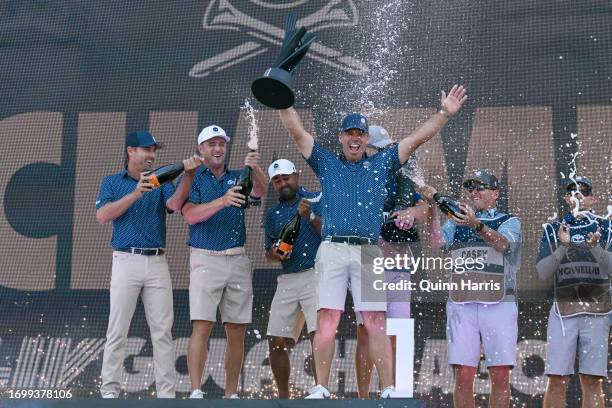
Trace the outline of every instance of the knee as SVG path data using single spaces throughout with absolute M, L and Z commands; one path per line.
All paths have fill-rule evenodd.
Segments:
M 475 376 L 477 369 L 476 367 L 462 366 L 455 366 L 455 381 L 457 386 L 461 388 L 465 388 L 472 389 Z
M 243 341 L 246 330 L 246 325 L 242 324 L 229 323 L 225 323 L 225 329 L 228 340 Z
M 384 312 L 362 312 L 364 324 L 365 329 L 369 335 L 386 335 L 386 323 L 385 316 Z
M 501 367 L 489 367 L 489 375 L 491 380 L 492 386 L 498 387 L 505 388 L 509 387 L 510 381 L 510 367 L 506 366 Z
M 585 394 L 589 393 L 590 394 L 598 394 L 603 392 L 603 377 L 594 376 L 592 375 L 581 374 L 580 377 L 581 386 L 583 389 Z
M 197 320 L 199 321 L 193 321 L 192 324 L 192 337 L 198 337 L 207 338 L 209 334 L 212 329 L 212 322 L 205 321 L 201 321 Z
M 318 321 L 317 334 L 324 337 L 335 337 L 335 332 L 339 323 L 340 317 L 340 311 L 333 310 L 327 309 L 323 309 L 319 311 L 318 317 Z
M 271 353 L 277 351 L 286 350 L 286 344 L 284 339 L 280 337 L 274 336 L 270 336 L 272 337 L 268 337 L 268 341 L 269 349 Z
M 570 380 L 570 376 L 550 375 L 548 377 L 548 388 L 552 390 L 565 390 Z

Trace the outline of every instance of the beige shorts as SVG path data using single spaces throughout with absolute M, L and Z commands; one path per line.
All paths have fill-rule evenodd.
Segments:
M 319 247 L 316 258 L 315 269 L 318 276 L 318 310 L 325 308 L 327 309 L 344 310 L 347 291 L 350 285 L 355 312 L 366 311 L 386 311 L 386 299 L 379 301 L 362 300 L 362 276 L 364 285 L 370 285 L 369 280 L 372 279 L 371 268 L 361 267 L 362 247 L 358 245 L 353 245 L 323 241 Z M 382 256 L 380 249 L 373 246 L 368 246 L 369 256 Z
M 267 330 L 267 335 L 288 338 L 293 338 L 295 342 L 301 331 L 301 327 L 296 328 L 296 324 L 299 320 L 301 311 L 303 313 L 306 321 L 307 329 L 309 333 L 316 331 L 317 323 L 317 283 L 315 273 L 313 268 L 297 273 L 288 273 L 277 276 L 277 288 L 271 306 Z
M 191 248 L 190 261 L 190 284 L 189 288 L 190 316 L 191 320 L 203 320 L 215 322 L 217 307 L 219 308 L 222 322 L 246 324 L 252 322 L 252 311 L 253 299 L 251 263 L 245 252 L 232 255 L 213 255 L 208 251 L 195 248 Z

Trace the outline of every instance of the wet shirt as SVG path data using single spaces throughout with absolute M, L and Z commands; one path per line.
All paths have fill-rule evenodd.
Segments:
M 383 219 L 383 210 L 387 192 L 386 186 L 388 181 L 401 166 L 399 159 L 397 145 L 390 149 L 381 152 L 371 157 L 367 157 L 355 163 L 350 162 L 342 155 L 336 154 L 322 147 L 319 143 L 315 141 L 311 155 L 307 161 L 319 179 L 322 187 L 321 212 L 323 224 L 322 231 L 323 237 L 330 236 L 357 236 L 370 238 L 378 240 Z
M 282 273 L 291 273 L 303 271 L 314 267 L 316 253 L 321 241 L 321 236 L 312 225 L 309 220 L 302 218 L 301 220 L 299 233 L 293 246 L 293 250 L 289 259 L 281 261 L 282 267 Z M 298 190 L 296 200 L 292 203 L 282 200 L 274 207 L 267 211 L 265 221 L 265 249 L 269 250 L 278 238 L 283 227 L 296 215 L 301 199 L 306 198 L 314 198 L 318 196 L 318 192 L 309 192 L 302 187 Z M 320 217 L 320 203 L 311 203 L 311 211 Z
M 222 209 L 206 220 L 189 226 L 189 236 L 188 245 L 195 248 L 217 251 L 221 251 L 231 248 L 244 246 L 246 240 L 245 217 L 245 209 L 231 206 Z M 218 180 L 206 166 L 201 166 L 195 174 L 188 200 L 194 204 L 205 204 L 222 197 L 229 189 L 235 186 L 241 172 L 240 170 L 226 170 Z
M 175 188 L 172 183 L 165 183 L 158 188 L 144 194 L 128 208 L 126 212 L 113 221 L 113 230 L 111 244 L 113 248 L 161 248 L 165 247 L 166 233 L 166 201 L 174 194 Z M 104 177 L 99 189 L 99 193 L 95 204 L 97 210 L 108 204 L 116 201 L 133 192 L 136 188 L 138 181 L 131 177 L 126 169 L 115 174 Z

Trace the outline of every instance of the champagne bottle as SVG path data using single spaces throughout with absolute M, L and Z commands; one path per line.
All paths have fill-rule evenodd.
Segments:
M 432 196 L 434 201 L 438 206 L 442 212 L 448 215 L 454 215 L 456 216 L 463 213 L 459 206 L 459 202 L 448 196 L 442 195 L 437 193 Z
M 301 217 L 298 212 L 282 229 L 278 239 L 275 245 L 279 251 L 285 254 L 291 252 L 294 244 L 296 240 L 299 233 L 301 222 Z
M 249 197 L 251 193 L 253 187 L 252 172 L 252 168 L 249 166 L 245 166 L 242 171 L 236 183 L 236 185 L 241 187 L 240 193 L 246 197 L 245 202 L 240 208 L 246 208 L 248 205 Z
M 145 174 L 146 177 L 149 177 L 149 181 L 154 187 L 158 187 L 162 184 L 173 180 L 177 178 L 184 170 L 184 165 L 181 161 L 180 163 L 171 164 L 160 167 L 152 171 Z

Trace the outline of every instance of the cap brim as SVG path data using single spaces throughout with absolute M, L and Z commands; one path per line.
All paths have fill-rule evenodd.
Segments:
M 282 171 L 278 171 L 271 175 L 269 174 L 270 179 L 278 175 L 289 175 L 298 173 L 296 172 L 290 172 Z
M 231 141 L 230 140 L 230 138 L 228 136 L 220 134 L 216 134 L 201 140 L 203 141 L 198 142 L 198 144 L 200 144 L 204 142 L 212 139 L 216 137 L 219 137 L 223 139 L 227 142 Z

